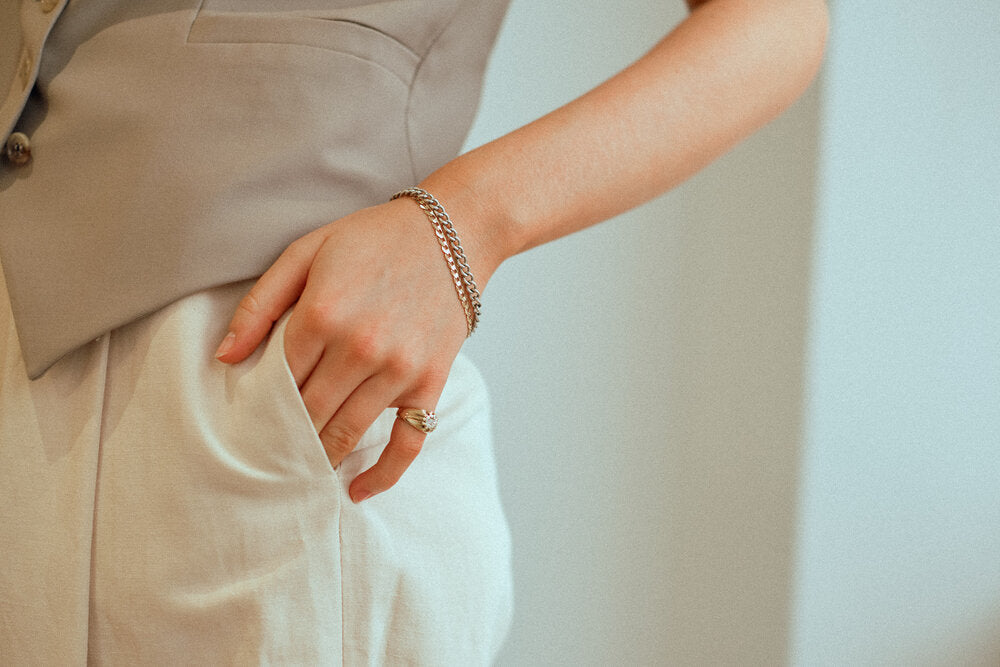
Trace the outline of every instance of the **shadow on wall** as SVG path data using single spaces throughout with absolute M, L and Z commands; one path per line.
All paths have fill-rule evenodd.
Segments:
M 783 117 L 673 193 L 606 223 L 511 259 L 489 282 L 483 324 L 465 348 L 486 376 L 491 389 L 501 487 L 513 534 L 516 607 L 512 631 L 499 665 L 782 665 L 788 659 L 799 464 L 802 437 L 805 347 L 814 221 L 819 105 L 815 87 Z M 599 1 L 539 3 L 513 2 L 471 145 L 490 139 L 567 101 L 637 57 L 684 15 L 683 4 L 644 0 L 612 13 Z
M 944 667 L 951 665 L 965 665 L 971 667 L 995 667 L 1000 664 L 1000 615 L 994 614 L 984 618 L 965 635 L 937 646 L 923 655 L 916 657 L 913 664 L 931 665 Z
M 803 376 L 812 245 L 819 104 L 815 87 L 786 115 L 670 195 L 611 222 L 511 260 L 489 286 L 490 317 L 468 347 L 492 386 L 501 480 L 514 536 L 517 611 L 500 665 L 574 664 L 781 665 L 787 661 L 803 402 Z
M 665 574 L 670 585 L 665 617 L 670 638 L 663 658 L 670 664 L 785 665 L 790 632 L 798 477 L 803 427 L 805 360 L 816 192 L 820 103 L 819 85 L 814 87 L 792 110 L 676 192 L 680 212 L 670 261 L 678 261 L 678 281 L 671 289 L 671 346 L 667 363 L 671 396 L 665 405 L 667 430 L 662 436 L 674 464 L 666 489 L 671 510 L 666 526 L 673 552 Z

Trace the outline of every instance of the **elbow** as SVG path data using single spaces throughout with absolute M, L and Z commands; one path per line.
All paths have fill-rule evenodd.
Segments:
M 779 85 L 775 90 L 775 100 L 782 109 L 792 104 L 813 82 L 820 70 L 826 49 L 829 27 L 829 14 L 825 0 L 777 0 L 770 5 L 775 11 L 769 18 L 774 22 L 769 31 L 772 39 L 776 39 L 770 55 L 778 60 L 772 62 L 782 74 Z
M 802 5 L 803 18 L 807 27 L 807 45 L 804 50 L 805 61 L 809 71 L 809 79 L 814 78 L 821 65 L 826 48 L 829 32 L 830 18 L 826 0 L 802 0 L 798 3 Z
M 713 13 L 720 17 L 728 16 L 744 21 L 744 26 L 750 27 L 746 35 L 769 45 L 768 52 L 772 65 L 778 65 L 784 72 L 783 80 L 788 84 L 789 92 L 797 96 L 803 92 L 817 75 L 823 60 L 827 42 L 830 20 L 826 0 L 687 0 L 693 15 L 700 12 Z
M 772 118 L 780 114 L 794 103 L 809 87 L 820 71 L 826 48 L 829 26 L 829 14 L 824 0 L 774 0 L 767 2 L 757 0 L 756 8 L 761 12 L 757 37 L 763 39 L 762 44 L 768 44 L 758 74 L 762 73 L 770 81 L 760 81 L 771 90 L 767 114 Z
M 792 79 L 796 85 L 795 97 L 803 92 L 816 77 L 823 62 L 823 57 L 830 28 L 830 15 L 825 0 L 779 0 L 778 4 L 783 5 L 780 11 L 784 12 L 782 28 L 788 48 L 786 53 L 790 59 Z

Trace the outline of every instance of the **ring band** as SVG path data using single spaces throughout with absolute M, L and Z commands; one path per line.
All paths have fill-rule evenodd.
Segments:
M 438 419 L 434 412 L 416 408 L 400 408 L 397 412 L 397 418 L 402 420 L 424 433 L 430 433 L 435 429 L 438 424 Z

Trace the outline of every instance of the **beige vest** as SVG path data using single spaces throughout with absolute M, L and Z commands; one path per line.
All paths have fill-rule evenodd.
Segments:
M 0 140 L 18 131 L 30 140 L 30 160 L 0 161 L 0 253 L 25 360 L 34 378 L 61 356 L 102 333 L 200 289 L 260 275 L 292 239 L 362 207 L 385 201 L 394 191 L 415 183 L 458 153 L 473 118 L 486 59 L 509 0 L 19 0 L 0 7 L 0 92 Z

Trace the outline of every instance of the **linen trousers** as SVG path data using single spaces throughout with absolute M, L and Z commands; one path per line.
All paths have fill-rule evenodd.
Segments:
M 510 543 L 497 489 L 486 390 L 475 366 L 459 355 L 437 408 L 441 423 L 401 481 L 387 492 L 355 505 L 346 494 L 351 479 L 375 462 L 389 436 L 395 413 L 388 409 L 365 434 L 355 451 L 335 469 L 329 463 L 285 361 L 282 338 L 287 315 L 249 360 L 231 367 L 215 361 L 212 354 L 249 282 L 206 290 L 107 334 L 66 356 L 37 381 L 27 380 L 5 289 L 0 279 L 0 663 L 13 665 L 140 664 L 474 665 L 490 663 L 507 633 L 511 609 Z

